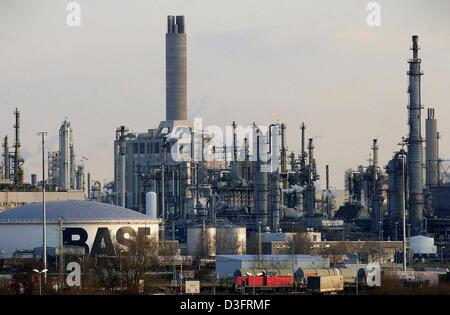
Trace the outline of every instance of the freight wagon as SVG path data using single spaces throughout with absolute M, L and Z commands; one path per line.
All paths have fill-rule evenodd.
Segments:
M 313 293 L 323 294 L 332 293 L 342 292 L 344 289 L 344 279 L 342 275 L 323 275 L 321 276 L 312 276 L 308 277 L 308 287 L 307 285 L 308 292 Z

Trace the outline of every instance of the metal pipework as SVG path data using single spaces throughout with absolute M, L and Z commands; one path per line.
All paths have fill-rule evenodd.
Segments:
M 421 77 L 423 74 L 420 69 L 421 60 L 418 56 L 418 35 L 413 35 L 412 40 L 413 44 L 412 48 L 413 54 L 413 58 L 408 61 L 409 65 L 409 70 L 407 73 L 409 77 L 409 85 L 408 89 L 409 97 L 409 136 L 407 141 L 408 145 L 407 167 L 409 182 L 409 219 L 411 226 L 411 235 L 418 235 L 423 229 L 424 193 L 423 195 L 423 175 L 422 171 L 423 163 L 423 152 L 421 130 L 421 112 L 422 108 L 421 101 Z
M 168 27 L 166 37 L 166 120 L 187 120 L 187 43 L 185 31 L 185 20 L 184 16 L 168 16 L 167 21 Z

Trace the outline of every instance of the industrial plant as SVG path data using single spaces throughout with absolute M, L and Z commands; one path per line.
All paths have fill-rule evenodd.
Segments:
M 225 130 L 204 127 L 201 118 L 188 119 L 188 23 L 185 16 L 168 16 L 165 38 L 165 61 L 166 117 L 159 124 L 141 132 L 131 132 L 135 127 L 124 123 L 111 132 L 111 148 L 114 152 L 113 182 L 105 183 L 92 179 L 84 163 L 87 159 L 75 150 L 76 129 L 67 118 L 60 124 L 58 147 L 43 149 L 44 178 L 40 180 L 33 173 L 29 183 L 24 179 L 25 159 L 21 156 L 20 111 L 15 109 L 14 137 L 4 136 L 0 186 L 0 244 L 4 290 L 20 290 L 19 282 L 8 266 L 22 265 L 25 274 L 27 261 L 45 275 L 48 291 L 88 290 L 89 286 L 112 292 L 181 294 L 187 292 L 188 285 L 198 285 L 196 293 L 249 294 L 283 292 L 302 294 L 330 293 L 369 294 L 380 292 L 386 279 L 394 279 L 404 287 L 435 287 L 445 285 L 449 280 L 450 183 L 439 153 L 438 110 L 426 107 L 426 118 L 422 119 L 421 81 L 423 76 L 418 35 L 412 35 L 411 55 L 408 61 L 408 102 L 404 107 L 407 118 L 408 134 L 391 135 L 398 140 L 398 151 L 392 152 L 392 159 L 385 163 L 379 159 L 379 150 L 384 150 L 377 138 L 367 139 L 367 151 L 371 156 L 369 163 L 350 165 L 345 174 L 344 192 L 330 186 L 330 164 L 321 165 L 314 137 L 308 134 L 308 126 L 319 123 L 299 121 L 295 127 L 276 120 L 266 126 L 255 121 L 250 127 L 233 120 Z M 286 134 L 300 132 L 300 149 L 297 153 L 287 147 Z M 65 269 L 68 262 L 83 265 L 79 283 L 66 276 L 77 272 L 77 267 Z M 139 270 L 135 278 L 129 278 L 130 270 Z M 320 182 L 319 169 L 324 169 L 326 176 Z M 111 273 L 118 276 L 112 281 Z M 143 258 L 132 262 L 133 257 Z

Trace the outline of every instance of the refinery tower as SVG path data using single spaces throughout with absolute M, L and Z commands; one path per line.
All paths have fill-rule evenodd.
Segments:
M 423 73 L 420 71 L 421 60 L 418 55 L 419 46 L 418 45 L 418 35 L 412 36 L 412 44 L 413 58 L 409 60 L 409 70 L 407 73 L 409 77 L 409 85 L 408 89 L 409 97 L 409 102 L 408 106 L 409 114 L 409 131 L 408 144 L 407 167 L 409 171 L 409 218 L 411 226 L 411 234 L 416 235 L 421 234 L 423 227 L 424 196 L 423 189 L 423 140 L 421 134 L 421 112 L 422 108 L 421 99 L 421 77 Z

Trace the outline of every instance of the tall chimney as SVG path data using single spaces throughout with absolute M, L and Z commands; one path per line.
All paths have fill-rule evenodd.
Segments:
M 434 108 L 430 108 L 426 111 L 428 115 L 425 121 L 425 126 L 426 132 L 425 136 L 426 140 L 425 154 L 426 158 L 426 185 L 428 201 L 427 204 L 431 206 L 431 187 L 438 185 L 439 177 L 438 150 L 438 140 L 437 123 L 437 119 L 435 119 L 435 112 Z
M 9 136 L 5 135 L 3 144 L 4 154 L 3 152 L 4 160 L 4 171 L 3 178 L 6 179 L 10 179 L 10 158 L 9 154 L 8 137 Z
M 408 147 L 407 164 L 409 183 L 409 198 L 408 203 L 409 215 L 409 219 L 411 226 L 411 235 L 418 235 L 423 229 L 424 193 L 423 195 L 423 175 L 422 171 L 423 163 L 423 151 L 421 131 L 421 109 L 423 108 L 421 104 L 421 77 L 423 73 L 420 71 L 421 60 L 418 56 L 418 50 L 420 49 L 418 45 L 418 36 L 414 35 L 412 38 L 413 45 L 411 49 L 413 52 L 413 58 L 408 61 L 409 65 L 409 70 L 407 73 L 409 77 L 409 85 L 408 89 L 409 97 L 409 128 Z
M 14 156 L 14 173 L 15 185 L 22 185 L 23 183 L 23 171 L 20 164 L 21 163 L 23 162 L 21 158 L 20 147 L 21 147 L 20 138 L 20 112 L 17 107 L 14 112 L 15 120 L 14 128 L 15 130 L 15 142 L 14 147 L 15 151 Z
M 185 20 L 184 16 L 168 16 L 167 21 L 166 48 L 166 120 L 187 120 L 187 49 L 185 29 Z

